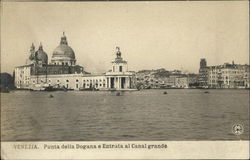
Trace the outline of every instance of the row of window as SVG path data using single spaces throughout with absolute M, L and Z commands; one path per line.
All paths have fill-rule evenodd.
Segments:
M 216 83 L 216 81 L 214 80 L 210 80 L 210 83 Z
M 21 84 L 24 83 L 25 84 L 29 84 L 29 81 L 27 80 L 23 81 L 21 79 L 20 81 L 16 81 L 17 84 Z
M 90 80 L 85 80 L 87 81 L 83 80 L 83 83 L 88 82 L 92 82 L 92 80 L 88 81 Z M 97 82 L 98 84 L 98 80 L 93 80 L 93 82 Z M 51 81 L 49 78 L 48 82 L 50 83 Z M 78 78 L 77 80 L 76 78 L 76 82 L 79 82 Z M 45 82 L 46 81 L 40 80 L 41 82 Z M 99 81 L 100 82 L 102 82 L 101 78 Z M 57 82 L 60 82 L 60 80 L 57 80 Z M 69 80 L 66 80 L 66 82 L 69 82 Z M 105 79 L 102 81 L 105 82 Z M 35 81 L 32 82 L 35 83 Z M 29 78 L 28 77 L 28 79 L 29 79 Z
M 68 66 L 69 65 L 73 65 L 75 63 L 72 62 L 68 62 L 70 63 L 66 62 L 60 62 L 62 63 L 56 62 L 58 63 L 55 62 L 52 64 L 57 65 L 64 65 Z
M 85 81 L 90 82 L 88 81 L 92 82 L 92 80 L 90 80 L 86 79 L 88 80 L 83 80 L 83 82 L 87 82 Z M 102 83 L 102 79 L 99 79 L 100 83 L 101 81 Z M 99 80 L 93 80 L 94 82 Z M 103 80 L 105 83 L 105 79 L 103 79 Z
M 84 88 L 88 87 L 87 88 L 95 87 L 98 88 L 98 84 L 97 84 L 94 86 L 91 85 L 93 84 L 86 84 L 84 83 L 82 87 Z M 103 84 L 99 84 L 99 87 L 103 87 L 101 86 L 105 87 L 105 84 L 101 85 Z M 80 85 L 76 84 L 76 88 L 79 88 L 79 86 Z M 66 84 L 66 88 L 69 88 L 68 84 Z
M 83 87 L 84 89 L 87 85 L 87 87 L 92 86 L 92 84 L 85 84 L 84 82 Z M 105 84 L 99 84 L 100 88 L 101 86 L 105 87 Z M 95 84 L 96 87 L 98 87 L 98 84 Z
M 220 73 L 225 73 L 225 74 L 229 73 L 240 74 L 238 73 L 243 73 L 243 71 L 223 71 Z M 210 70 L 210 74 L 217 74 L 221 72 L 211 72 Z

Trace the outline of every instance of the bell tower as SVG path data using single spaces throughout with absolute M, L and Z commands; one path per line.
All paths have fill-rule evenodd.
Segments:
M 29 51 L 29 55 L 27 59 L 26 60 L 26 65 L 33 64 L 35 61 L 35 47 L 33 43 L 32 44 Z
M 200 61 L 200 68 L 206 68 L 207 67 L 207 63 L 205 58 L 202 58 Z

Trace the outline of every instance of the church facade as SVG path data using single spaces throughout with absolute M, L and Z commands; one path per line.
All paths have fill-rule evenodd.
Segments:
M 14 72 L 15 76 L 15 84 L 17 88 L 32 89 L 36 86 L 51 86 L 57 88 L 64 88 L 78 90 L 92 89 L 107 90 L 133 90 L 135 87 L 135 72 L 128 71 L 127 61 L 123 60 L 119 47 L 116 47 L 116 57 L 114 61 L 112 61 L 112 69 L 106 73 L 100 74 L 91 74 L 85 71 L 83 67 L 76 64 L 76 59 L 75 54 L 73 50 L 68 44 L 67 39 L 63 32 L 60 43 L 53 52 L 50 64 L 48 62 L 48 58 L 47 54 L 43 49 L 42 43 L 39 47 L 37 51 L 35 51 L 35 47 L 32 43 L 26 65 L 16 67 Z

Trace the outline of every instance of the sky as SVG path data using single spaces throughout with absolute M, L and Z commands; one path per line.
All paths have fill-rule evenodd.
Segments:
M 5 72 L 12 73 L 15 66 L 24 65 L 29 53 L 30 45 L 34 43 L 37 50 L 40 42 L 43 44 L 43 49 L 48 55 L 50 61 L 53 51 L 59 44 L 63 31 L 66 34 L 69 46 L 73 48 L 78 64 L 84 67 L 87 72 L 98 73 L 108 71 L 111 67 L 111 62 L 115 57 L 116 46 L 119 46 L 122 53 L 123 58 L 128 61 L 129 71 L 135 71 L 146 69 L 155 69 L 164 68 L 168 70 L 178 69 L 186 72 L 197 73 L 199 68 L 199 62 L 201 58 L 206 58 L 208 65 L 217 65 L 233 61 L 238 64 L 249 64 L 249 8 L 248 1 L 214 1 L 200 2 L 196 1 L 154 2 L 142 2 L 2 2 L 1 7 L 1 72 Z

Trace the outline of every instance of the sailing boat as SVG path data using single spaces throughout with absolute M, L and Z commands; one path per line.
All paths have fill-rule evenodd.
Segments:
M 41 91 L 45 90 L 45 86 L 44 88 L 43 84 L 36 84 L 32 86 L 31 85 L 31 90 L 34 91 Z

